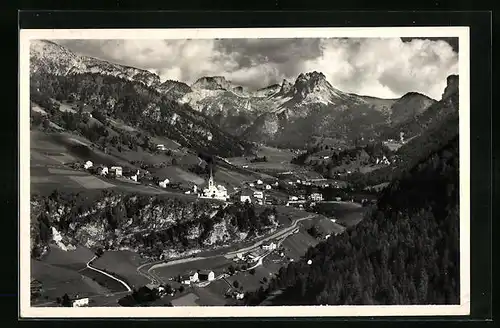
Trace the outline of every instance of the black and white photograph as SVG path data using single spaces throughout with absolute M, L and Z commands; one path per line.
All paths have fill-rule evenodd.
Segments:
M 469 209 L 469 32 L 467 27 L 313 28 L 106 30 L 20 30 L 20 182 L 21 312 L 28 316 L 200 317 L 272 316 L 468 315 L 470 298 Z

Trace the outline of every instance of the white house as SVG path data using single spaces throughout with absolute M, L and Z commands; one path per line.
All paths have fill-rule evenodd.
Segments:
M 88 169 L 92 167 L 93 165 L 94 164 L 90 161 L 86 161 L 84 165 L 84 169 Z
M 109 174 L 109 170 L 108 167 L 104 166 L 97 168 L 97 173 L 102 176 L 104 176 L 108 174 Z
M 255 182 L 259 185 L 262 185 L 263 183 L 263 181 L 259 179 L 260 180 L 258 180 Z
M 242 300 L 244 298 L 245 294 L 240 292 L 236 292 L 234 295 L 234 298 L 238 300 Z
M 170 182 L 171 181 L 167 178 L 164 180 L 159 182 L 159 186 L 163 188 L 167 188 L 166 187 Z
M 215 275 L 213 271 L 206 270 L 198 272 L 198 279 L 201 281 L 211 281 L 215 280 Z
M 248 195 L 240 195 L 240 202 L 245 203 L 247 200 L 250 204 L 251 202 L 251 197 Z
M 195 283 L 199 281 L 198 274 L 199 273 L 195 272 L 193 273 L 192 273 L 181 276 L 181 283 L 183 284 L 190 285 L 191 283 Z
M 251 187 L 254 187 L 255 186 L 254 183 L 249 183 L 250 188 Z
M 266 245 L 262 245 L 262 249 L 267 250 L 274 250 L 278 247 L 277 246 L 274 242 L 269 243 L 271 244 Z
M 123 171 L 122 167 L 118 166 L 113 166 L 108 170 L 113 173 L 114 173 L 116 177 L 121 177 L 123 175 Z
M 136 182 L 138 181 L 138 177 L 140 172 L 139 171 L 138 169 L 136 173 L 136 174 L 131 176 L 130 179 Z
M 310 195 L 310 199 L 314 201 L 322 201 L 323 199 L 323 195 L 320 193 L 313 193 Z
M 289 196 L 289 200 L 292 201 L 298 201 L 298 197 L 296 196 Z
M 265 187 L 266 190 L 271 190 L 272 189 L 271 185 L 267 184 Z
M 262 191 L 254 191 L 254 192 L 253 196 L 258 199 L 263 199 L 264 195 Z
M 195 273 L 191 273 L 190 276 L 190 281 L 193 282 L 197 282 L 199 281 L 199 277 L 198 272 L 193 272 Z
M 87 298 L 83 298 L 81 299 L 77 299 L 72 302 L 72 306 L 75 307 L 79 307 L 88 306 L 89 304 L 89 299 Z

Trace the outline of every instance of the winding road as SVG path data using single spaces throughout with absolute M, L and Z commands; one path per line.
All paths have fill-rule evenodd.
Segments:
M 249 246 L 233 251 L 222 254 L 204 257 L 185 258 L 167 262 L 161 261 L 145 263 L 137 268 L 137 272 L 141 275 L 147 278 L 154 284 L 165 283 L 154 271 L 156 269 L 175 265 L 183 263 L 192 262 L 214 258 L 221 256 L 224 256 L 228 259 L 234 258 L 238 253 L 244 253 L 253 251 L 259 248 L 264 242 L 275 239 L 281 239 L 283 240 L 289 236 L 296 229 L 299 222 L 313 218 L 317 216 L 315 213 L 307 216 L 294 220 L 291 225 L 284 228 L 256 242 Z M 146 266 L 150 266 L 145 273 L 143 270 Z
M 127 292 L 131 292 L 132 290 L 132 288 L 126 283 L 120 279 L 119 279 L 108 273 L 91 266 L 91 264 L 96 258 L 97 260 L 97 256 L 94 256 L 93 258 L 88 261 L 86 265 L 87 267 L 88 268 L 92 270 L 100 273 L 119 282 L 121 284 L 127 289 Z

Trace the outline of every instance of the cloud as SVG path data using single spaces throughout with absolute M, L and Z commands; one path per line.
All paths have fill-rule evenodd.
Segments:
M 455 40 L 420 38 L 405 39 L 395 38 L 323 39 L 220 39 L 198 40 L 57 40 L 58 43 L 76 52 L 125 65 L 146 69 L 156 73 L 163 79 L 173 79 L 192 84 L 200 77 L 221 75 L 234 82 L 253 89 L 265 87 L 271 84 L 278 83 L 285 78 L 293 81 L 301 73 L 315 70 L 323 72 L 333 86 L 343 91 L 388 98 L 399 97 L 410 91 L 419 92 L 439 99 L 445 86 L 447 75 L 458 73 L 458 55 Z

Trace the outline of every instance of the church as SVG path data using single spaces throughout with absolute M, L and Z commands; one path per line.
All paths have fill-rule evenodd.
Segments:
M 229 197 L 227 191 L 225 187 L 221 185 L 215 186 L 214 179 L 213 180 L 212 170 L 210 170 L 210 176 L 207 187 L 203 189 L 202 194 L 198 197 L 203 198 L 215 199 L 220 200 L 227 201 Z

